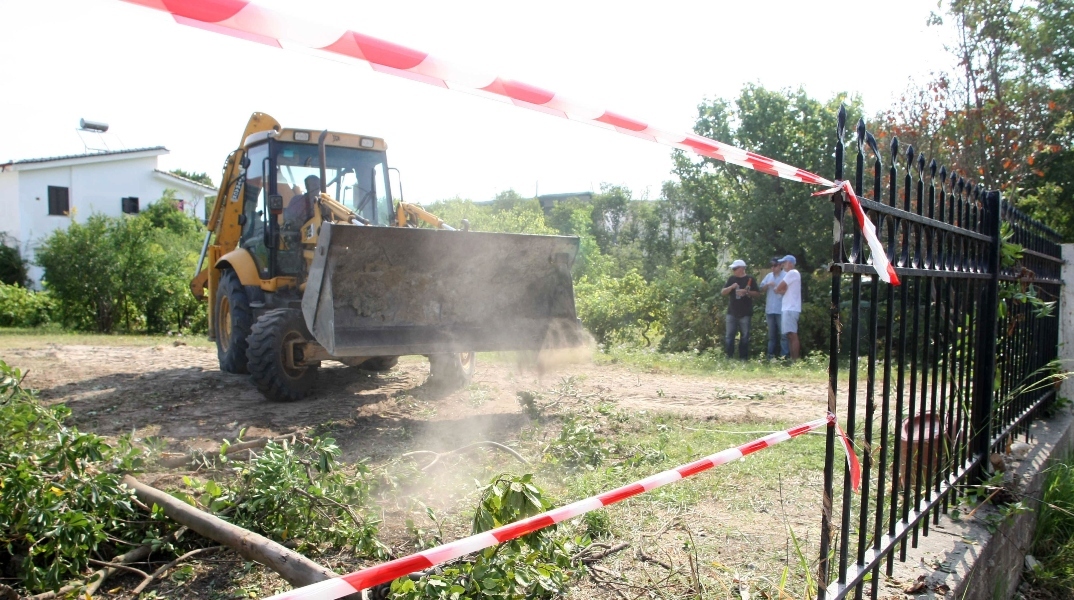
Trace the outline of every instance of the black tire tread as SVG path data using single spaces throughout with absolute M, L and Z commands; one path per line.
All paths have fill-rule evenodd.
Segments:
M 248 372 L 247 357 L 248 339 L 252 330 L 253 316 L 246 290 L 233 270 L 225 269 L 221 274 L 220 283 L 216 294 L 228 296 L 231 312 L 232 332 L 229 350 L 225 353 L 220 342 L 221 331 L 216 330 L 218 359 L 221 371 L 229 373 L 244 374 Z
M 282 361 L 282 348 L 284 335 L 289 331 L 298 330 L 309 340 L 309 335 L 301 314 L 297 311 L 289 309 L 273 309 L 261 315 L 253 326 L 247 351 L 248 363 L 251 379 L 255 385 L 269 400 L 281 402 L 293 402 L 305 398 L 313 388 L 316 378 L 317 366 L 306 367 L 304 373 L 298 378 L 291 377 L 284 372 Z

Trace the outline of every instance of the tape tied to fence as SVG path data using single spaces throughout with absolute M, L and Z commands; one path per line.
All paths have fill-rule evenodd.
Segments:
M 345 575 L 274 595 L 266 600 L 334 600 L 374 586 L 390 582 L 396 579 L 522 536 L 681 480 L 825 426 L 835 427 L 847 457 L 853 490 L 859 491 L 861 472 L 859 463 L 850 441 L 838 425 L 835 415 L 830 412 L 825 418 L 817 419 L 722 451 L 670 470 L 665 471 L 624 486 L 491 530 Z
M 443 88 L 479 95 L 554 116 L 581 122 L 793 181 L 837 188 L 841 185 L 810 172 L 719 141 L 692 133 L 675 133 L 609 110 L 596 109 L 540 87 L 499 76 L 481 74 L 452 64 L 421 51 L 336 26 L 321 24 L 261 6 L 249 0 L 121 0 L 126 2 L 170 13 L 178 23 L 280 48 L 294 47 L 321 52 L 366 64 L 376 71 Z M 866 237 L 879 278 L 895 286 L 899 282 L 872 227 L 855 198 L 852 202 L 859 226 Z

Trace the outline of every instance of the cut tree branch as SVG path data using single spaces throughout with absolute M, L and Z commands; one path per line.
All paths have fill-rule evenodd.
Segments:
M 336 577 L 335 573 L 328 569 L 270 539 L 222 520 L 215 516 L 199 510 L 126 474 L 123 479 L 123 483 L 134 490 L 138 498 L 147 505 L 156 504 L 162 508 L 165 515 L 202 536 L 231 548 L 245 558 L 259 563 L 275 571 L 293 586 L 299 587 Z
M 210 460 L 222 454 L 230 457 L 234 460 L 245 460 L 245 458 L 230 456 L 246 450 L 259 449 L 264 447 L 270 442 L 294 441 L 305 439 L 301 434 L 291 434 L 272 438 L 262 438 L 231 444 L 221 453 L 222 447 L 212 451 L 203 451 L 195 450 L 184 454 L 163 456 L 158 462 L 162 466 L 168 468 L 175 468 L 192 465 L 204 460 Z
M 224 546 L 212 546 L 214 547 L 199 548 L 186 553 L 159 568 L 151 574 L 147 575 L 143 580 L 131 593 L 135 596 L 140 595 L 151 582 L 169 570 L 182 562 L 199 554 L 214 552 L 224 548 Z
M 79 581 L 64 586 L 58 590 L 46 592 L 30 597 L 26 600 L 52 600 L 65 597 L 72 592 L 84 587 L 86 595 L 91 596 L 96 592 L 106 579 L 117 571 L 119 566 L 142 561 L 150 555 L 153 548 L 149 545 L 143 545 L 113 559 L 110 564 L 116 565 L 103 568 L 95 572 L 85 581 Z

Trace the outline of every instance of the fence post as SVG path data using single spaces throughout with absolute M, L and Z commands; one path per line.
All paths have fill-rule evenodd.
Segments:
M 841 327 L 839 311 L 843 256 L 842 243 L 842 223 L 845 209 L 842 191 L 832 195 L 834 227 L 833 232 L 832 262 L 830 266 L 831 284 L 831 318 L 829 336 L 829 372 L 828 411 L 835 415 L 838 377 L 839 331 Z M 818 600 L 825 600 L 831 571 L 829 551 L 832 531 L 834 464 L 835 448 L 834 427 L 828 427 L 826 433 L 825 460 L 823 482 L 822 515 L 819 562 L 818 567 Z M 846 116 L 845 106 L 841 106 L 838 113 L 837 140 L 835 147 L 835 180 L 842 180 L 844 173 L 844 143 Z
M 992 239 L 986 257 L 989 278 L 982 292 L 979 316 L 979 332 L 976 364 L 974 368 L 974 392 L 971 417 L 972 431 L 971 449 L 978 461 L 976 471 L 978 477 L 983 478 L 990 456 L 992 411 L 996 363 L 998 316 L 1001 235 L 1000 194 L 997 190 L 984 193 L 984 213 L 983 232 Z

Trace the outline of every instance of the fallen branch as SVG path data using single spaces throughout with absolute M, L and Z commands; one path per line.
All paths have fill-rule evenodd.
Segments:
M 259 563 L 275 571 L 293 586 L 300 587 L 335 577 L 335 573 L 328 569 L 268 538 L 229 523 L 217 517 L 199 510 L 163 492 L 138 481 L 129 475 L 123 477 L 123 483 L 134 490 L 138 498 L 147 505 L 156 504 L 162 508 L 166 516 L 199 534 L 234 550 L 245 558 Z
M 639 547 L 637 550 L 637 557 L 644 562 L 649 562 L 660 566 L 669 571 L 673 571 L 674 570 L 672 566 L 654 557 L 648 555 Z
M 221 447 L 213 451 L 204 451 L 196 450 L 176 456 L 165 456 L 158 461 L 161 466 L 168 468 L 175 468 L 192 465 L 221 455 L 228 456 L 247 450 L 264 448 L 270 442 L 276 442 L 289 441 L 293 443 L 296 439 L 304 439 L 299 433 L 271 438 L 259 438 L 229 445 L 225 450 Z M 234 457 L 233 460 L 246 460 L 242 457 Z
M 199 548 L 186 553 L 159 568 L 151 574 L 145 576 L 144 580 L 131 592 L 135 596 L 140 595 L 150 583 L 169 570 L 182 562 L 199 554 L 204 553 L 215 552 L 225 547 L 223 546 L 212 546 L 214 547 Z
M 502 444 L 491 441 L 478 441 L 453 450 L 442 452 L 437 452 L 425 450 L 419 450 L 406 453 L 400 456 L 407 457 L 422 454 L 430 454 L 434 455 L 433 460 L 420 469 L 423 471 L 427 470 L 436 464 L 442 457 L 464 452 L 479 447 L 489 447 L 498 449 L 508 453 L 524 464 L 529 465 L 530 463 L 516 451 Z
M 630 546 L 630 542 L 623 542 L 613 546 L 608 546 L 607 544 L 597 543 L 591 544 L 573 556 L 572 561 L 588 564 L 598 561 L 623 550 Z M 600 549 L 600 552 L 595 551 Z
M 143 545 L 115 558 L 109 563 L 100 563 L 109 565 L 93 573 L 87 580 L 70 583 L 55 591 L 46 592 L 30 597 L 26 600 L 52 600 L 65 597 L 70 593 L 85 587 L 85 594 L 91 596 L 96 592 L 106 579 L 124 565 L 142 561 L 150 555 L 152 549 L 151 545 Z

